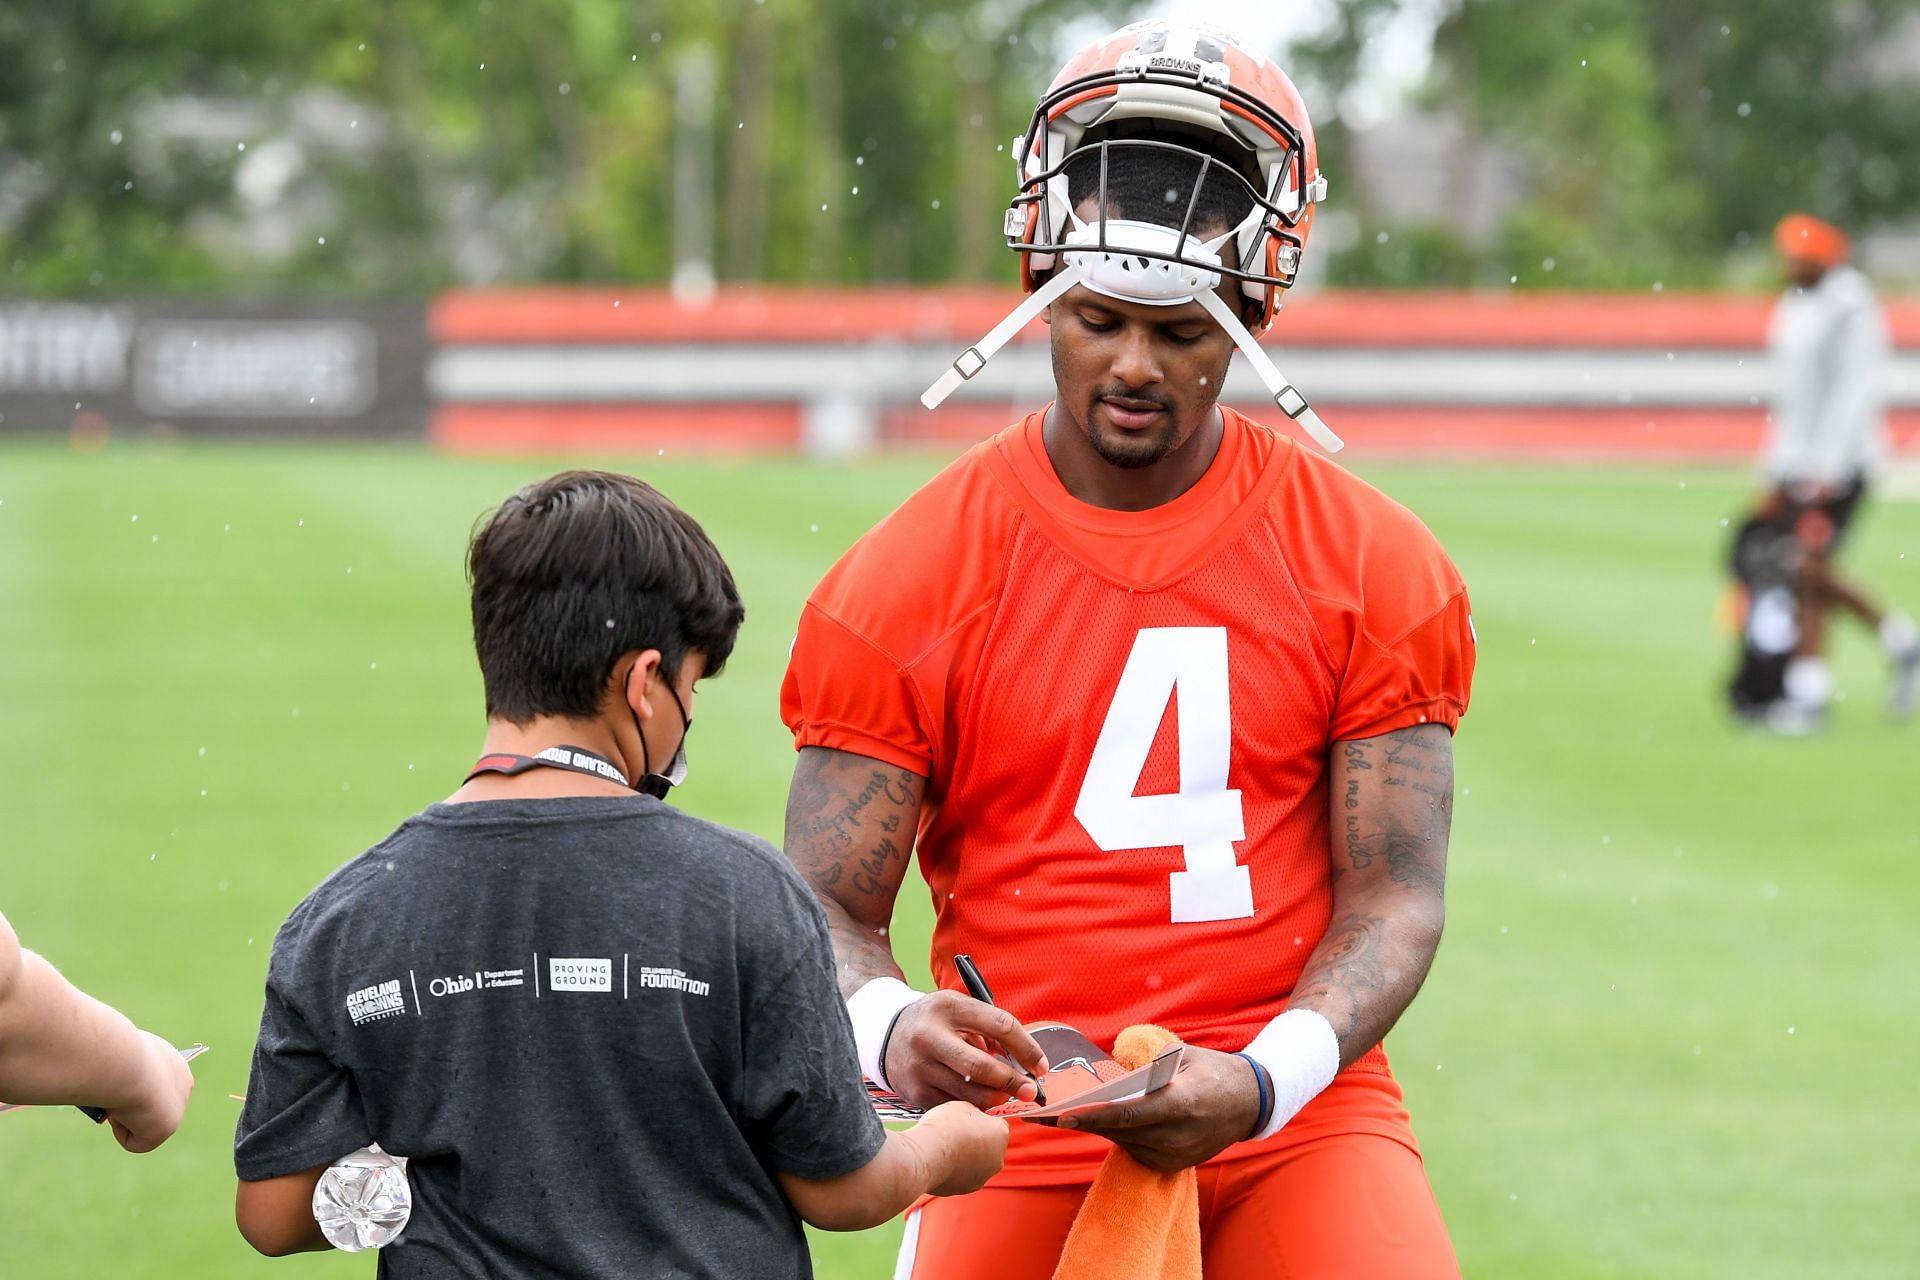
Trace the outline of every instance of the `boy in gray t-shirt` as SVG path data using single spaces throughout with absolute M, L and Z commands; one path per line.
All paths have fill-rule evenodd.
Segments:
M 720 673 L 744 613 L 728 569 L 697 523 L 640 480 L 606 473 L 570 471 L 520 491 L 494 514 L 470 547 L 474 629 L 490 717 L 484 752 L 464 786 L 331 875 L 294 910 L 274 942 L 251 1081 L 236 1138 L 239 1228 L 256 1249 L 274 1255 L 327 1247 L 309 1207 L 318 1176 L 334 1159 L 372 1143 L 407 1158 L 414 1205 L 406 1231 L 381 1253 L 380 1276 L 806 1276 L 812 1273 L 799 1220 L 842 1231 L 879 1224 L 922 1195 L 971 1191 L 999 1168 L 1007 1126 L 961 1103 L 936 1109 L 907 1134 L 882 1130 L 865 1095 L 820 907 L 784 857 L 766 842 L 680 813 L 662 799 L 683 774 L 696 679 Z

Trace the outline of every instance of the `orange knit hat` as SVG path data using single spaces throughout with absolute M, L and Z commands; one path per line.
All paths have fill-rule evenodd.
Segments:
M 1839 227 L 1808 214 L 1796 213 L 1781 219 L 1774 232 L 1774 243 L 1780 254 L 1786 257 L 1808 259 L 1826 267 L 1836 266 L 1846 261 L 1850 250 L 1849 238 Z

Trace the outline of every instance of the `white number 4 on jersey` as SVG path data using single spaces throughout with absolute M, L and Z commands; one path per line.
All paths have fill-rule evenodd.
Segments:
M 1171 919 L 1177 923 L 1238 919 L 1254 915 L 1249 868 L 1236 863 L 1233 843 L 1245 839 L 1242 793 L 1227 787 L 1231 742 L 1227 633 L 1222 627 L 1142 628 L 1136 636 L 1087 767 L 1074 815 L 1103 852 L 1180 846 L 1186 869 L 1170 873 Z M 1177 689 L 1179 791 L 1145 796 L 1134 794 L 1168 704 Z

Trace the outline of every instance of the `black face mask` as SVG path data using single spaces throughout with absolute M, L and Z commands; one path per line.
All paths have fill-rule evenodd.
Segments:
M 643 752 L 643 775 L 630 786 L 635 791 L 664 801 L 670 790 L 684 782 L 688 772 L 686 738 L 691 728 L 691 719 L 670 682 L 664 682 L 683 721 L 682 737 L 676 751 L 668 762 L 664 773 L 655 773 L 651 771 L 649 754 L 640 719 L 635 711 L 630 707 Z

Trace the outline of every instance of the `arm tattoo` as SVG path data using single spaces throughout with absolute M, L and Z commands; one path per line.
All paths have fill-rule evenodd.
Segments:
M 785 844 L 788 855 L 821 902 L 828 919 L 844 992 L 850 993 L 872 977 L 899 975 L 886 935 L 895 899 L 907 866 L 917 822 L 924 778 L 868 757 L 810 747 L 800 754 L 789 795 Z
M 1451 737 L 1442 725 L 1420 725 L 1369 739 L 1340 742 L 1331 763 L 1333 912 L 1330 925 L 1308 959 L 1289 999 L 1290 1005 L 1318 1010 L 1335 1027 L 1343 1064 L 1351 1063 L 1385 1035 L 1421 986 L 1437 945 L 1444 913 L 1444 874 L 1452 807 L 1453 778 Z
M 816 775 L 805 779 L 809 803 L 825 803 L 830 810 L 811 814 L 803 820 L 809 850 L 852 855 L 857 867 L 850 880 L 855 891 L 868 896 L 882 894 L 889 864 L 902 852 L 893 837 L 903 825 L 898 808 L 909 805 L 917 810 L 917 797 L 906 790 L 917 779 L 907 771 L 876 766 L 855 795 L 836 794 Z M 816 856 L 806 869 L 816 887 L 831 887 L 839 882 L 845 863 L 844 858 L 821 861 Z M 878 831 L 862 833 L 863 811 L 880 798 L 894 807 L 870 824 Z M 796 777 L 794 802 L 800 804 L 802 781 Z
M 1359 1027 L 1359 993 L 1379 993 L 1388 987 L 1382 952 L 1382 933 L 1388 922 L 1383 916 L 1351 913 L 1334 920 L 1295 987 L 1290 1003 L 1318 1007 L 1333 1022 L 1338 1040 L 1345 1046 Z M 1329 998 L 1338 990 L 1342 998 L 1329 1006 Z M 1335 1012 L 1345 1015 L 1335 1022 Z
M 1371 739 L 1341 742 L 1343 789 L 1340 805 L 1341 837 L 1351 871 L 1367 871 L 1381 858 L 1393 883 L 1439 895 L 1443 891 L 1446 848 L 1452 813 L 1452 773 L 1451 740 L 1440 726 L 1424 726 Z M 1373 774 L 1379 763 L 1378 777 L 1362 780 L 1361 771 Z

